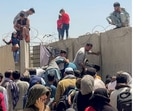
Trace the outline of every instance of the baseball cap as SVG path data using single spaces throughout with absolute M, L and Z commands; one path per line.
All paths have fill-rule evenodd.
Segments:
M 66 69 L 65 67 L 65 73 L 69 72 L 73 72 L 73 69 L 71 67 L 67 67 Z

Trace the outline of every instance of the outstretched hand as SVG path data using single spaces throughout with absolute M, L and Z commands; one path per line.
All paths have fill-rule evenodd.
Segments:
M 5 39 L 1 39 L 4 41 L 5 43 Z
M 95 55 L 100 55 L 102 53 L 99 51 L 95 53 L 97 54 Z

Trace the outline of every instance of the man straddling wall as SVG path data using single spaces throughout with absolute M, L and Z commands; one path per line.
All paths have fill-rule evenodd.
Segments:
M 129 13 L 124 9 L 126 8 L 121 8 L 120 5 L 120 3 L 116 2 L 113 4 L 114 10 L 111 14 L 109 14 L 111 15 L 106 18 L 109 24 L 111 24 L 116 26 L 116 28 L 119 28 L 129 26 Z

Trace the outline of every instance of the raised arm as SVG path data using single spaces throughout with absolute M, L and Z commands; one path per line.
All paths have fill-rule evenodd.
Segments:
M 12 43 L 11 39 L 8 43 L 5 39 L 2 40 L 8 45 L 10 45 Z

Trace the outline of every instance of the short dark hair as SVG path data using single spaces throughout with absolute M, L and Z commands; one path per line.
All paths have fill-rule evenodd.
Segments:
M 116 78 L 117 83 L 127 83 L 127 76 L 123 74 L 118 74 L 117 73 Z
M 120 3 L 119 2 L 115 2 L 113 5 L 113 7 L 120 7 Z
M 10 77 L 12 74 L 12 72 L 10 71 L 6 71 L 4 74 L 4 75 L 6 78 L 10 78 Z
M 60 13 L 65 11 L 66 10 L 62 9 L 58 12 Z
M 32 75 L 36 75 L 36 69 L 29 69 L 29 74 Z
M 81 76 L 81 72 L 78 70 L 74 70 L 74 74 L 76 77 L 80 77 Z
M 96 74 L 96 69 L 91 67 L 89 67 L 89 69 L 88 67 L 85 73 L 85 74 L 93 76 Z
M 16 79 L 14 80 L 19 79 L 20 79 L 20 72 L 18 71 L 13 71 L 12 74 L 13 79 Z
M 20 13 L 20 17 L 24 17 L 25 15 L 22 13 Z
M 29 83 L 30 79 L 30 77 L 28 76 L 22 76 L 24 77 L 20 77 L 20 78 L 21 81 L 25 81 Z
M 100 66 L 98 65 L 93 65 L 93 68 L 97 69 L 96 70 L 96 72 L 100 71 Z
M 93 44 L 91 43 L 87 43 L 86 46 L 90 46 L 93 47 Z
M 67 51 L 63 50 L 61 50 L 60 53 L 65 53 L 66 55 Z
M 4 74 L 0 73 L 0 78 L 3 79 L 3 75 Z
M 51 72 L 49 72 L 51 73 L 47 75 L 48 81 L 53 81 L 55 78 L 55 74 Z
M 68 75 L 72 74 L 73 76 L 74 72 L 72 71 L 68 71 L 64 73 Z
M 34 8 L 30 8 L 29 10 L 33 12 L 34 14 L 35 12 Z

